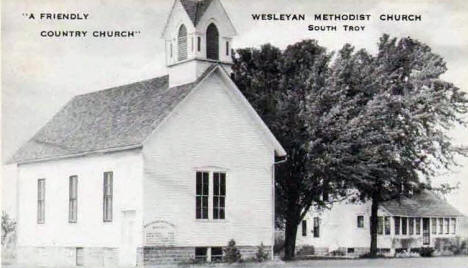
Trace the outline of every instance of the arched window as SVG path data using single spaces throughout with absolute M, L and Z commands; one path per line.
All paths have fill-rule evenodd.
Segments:
M 185 26 L 183 25 L 181 25 L 179 29 L 178 36 L 178 59 L 179 61 L 187 59 L 187 30 Z
M 217 27 L 216 27 L 213 23 L 208 26 L 206 34 L 206 54 L 208 59 L 218 60 L 219 58 L 219 35 Z

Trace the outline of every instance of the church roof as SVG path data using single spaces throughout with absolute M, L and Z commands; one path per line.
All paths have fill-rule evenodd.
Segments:
M 461 213 L 447 202 L 439 197 L 435 193 L 425 190 L 420 193 L 413 195 L 411 198 L 407 197 L 403 197 L 399 199 L 384 202 L 380 205 L 391 214 L 395 216 L 427 217 L 438 216 L 444 217 L 449 216 L 463 216 L 463 214 Z
M 211 4 L 212 0 L 181 0 L 181 3 L 194 25 L 196 27 L 198 23 L 210 4 Z
M 11 162 L 22 163 L 80 155 L 91 152 L 114 151 L 140 147 L 142 143 L 173 109 L 183 99 L 188 95 L 191 90 L 217 65 L 213 65 L 195 82 L 171 88 L 168 87 L 168 75 L 139 82 L 77 96 L 72 99 L 42 128 L 25 144 L 15 153 Z

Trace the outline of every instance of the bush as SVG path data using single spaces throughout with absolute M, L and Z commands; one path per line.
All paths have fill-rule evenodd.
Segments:
M 257 247 L 257 251 L 255 256 L 255 260 L 258 262 L 263 262 L 267 260 L 268 260 L 269 256 L 268 252 L 265 251 L 263 243 L 261 243 L 261 245 Z
M 227 247 L 223 249 L 224 252 L 223 261 L 230 263 L 240 262 L 242 261 L 242 257 L 240 252 L 237 248 L 234 239 L 231 239 L 228 243 Z
M 430 247 L 423 247 L 421 248 L 419 253 L 421 257 L 432 257 L 435 250 L 434 248 Z

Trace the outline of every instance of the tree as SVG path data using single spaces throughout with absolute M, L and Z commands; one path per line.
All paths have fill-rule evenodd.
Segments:
M 2 245 L 5 245 L 6 239 L 8 236 L 10 234 L 16 231 L 16 222 L 12 219 L 10 217 L 5 211 L 2 211 L 2 216 L 1 225 L 2 229 L 1 240 Z
M 349 120 L 345 120 L 347 124 L 348 134 L 340 138 L 348 139 L 352 146 L 348 148 L 349 158 L 346 164 L 340 168 L 339 176 L 347 174 L 349 187 L 359 190 L 359 200 L 371 200 L 371 214 L 370 233 L 371 237 L 370 256 L 375 256 L 377 252 L 377 212 L 380 204 L 384 201 L 397 198 L 408 193 L 404 189 L 414 188 L 419 190 L 434 177 L 439 168 L 448 168 L 455 163 L 454 158 L 456 154 L 466 155 L 464 148 L 454 146 L 446 133 L 455 124 L 466 124 L 461 115 L 467 112 L 468 101 L 464 93 L 452 84 L 442 80 L 440 76 L 447 70 L 443 58 L 431 52 L 429 46 L 410 38 L 395 39 L 385 35 L 380 39 L 378 53 L 374 56 L 365 55 L 367 67 L 360 71 L 369 79 L 352 79 L 342 84 L 351 88 L 355 85 L 366 90 L 364 94 L 359 93 L 355 95 L 354 103 L 359 103 L 350 115 Z M 352 56 L 345 58 L 346 64 L 352 64 L 354 57 L 361 57 L 362 51 L 353 54 L 349 45 L 342 49 Z M 343 63 L 340 63 L 337 69 L 343 68 Z M 336 90 L 336 86 L 331 86 L 332 90 Z
M 327 151 L 320 141 L 327 138 L 329 131 L 319 131 L 311 132 L 308 127 L 312 114 L 317 115 L 314 119 L 320 126 L 322 130 L 328 130 L 329 121 L 323 119 L 331 105 L 321 108 L 322 103 L 320 96 L 324 91 L 329 71 L 329 64 L 332 54 L 312 40 L 306 40 L 287 47 L 284 52 L 270 45 L 265 45 L 258 49 L 241 49 L 237 51 L 234 61 L 232 78 L 281 143 L 288 153 L 288 161 L 276 167 L 276 212 L 280 223 L 285 225 L 285 258 L 290 259 L 294 257 L 297 228 L 311 206 L 324 207 L 329 204 L 321 197 L 323 193 L 337 192 L 342 184 L 335 181 L 336 177 L 330 176 L 330 170 L 334 168 L 332 161 L 326 160 Z M 320 149 L 310 152 L 310 145 L 312 140 Z M 310 107 L 315 107 L 315 113 L 310 113 Z

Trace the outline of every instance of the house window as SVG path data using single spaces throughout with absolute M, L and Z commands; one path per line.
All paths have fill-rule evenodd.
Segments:
M 179 61 L 187 59 L 187 30 L 185 26 L 183 25 L 181 25 L 179 29 L 178 36 L 178 59 Z
M 357 228 L 364 228 L 364 216 L 360 215 L 361 216 L 357 216 Z
M 193 53 L 194 49 L 194 39 L 192 35 L 191 40 L 191 50 Z
M 417 217 L 418 218 L 415 218 L 416 225 L 415 229 L 416 229 L 415 233 L 417 234 L 415 235 L 420 235 L 421 233 L 421 218 Z
M 414 218 L 409 218 L 409 235 L 413 235 L 414 233 Z
M 399 235 L 400 233 L 400 217 L 396 217 L 395 215 L 394 219 L 394 223 L 395 235 Z
M 318 217 L 314 217 L 313 219 L 314 227 L 313 229 L 314 237 L 318 238 L 319 236 L 320 238 L 320 218 Z
M 308 221 L 304 220 L 302 222 L 302 236 L 307 236 L 307 222 Z
M 212 247 L 211 250 L 211 261 L 214 262 L 218 262 L 222 261 L 223 257 L 223 251 L 221 247 Z
M 445 220 L 445 233 L 448 234 L 450 233 L 449 226 L 450 228 L 450 219 L 448 218 L 443 219 Z
M 83 248 L 76 248 L 76 256 L 75 254 L 76 260 L 75 259 L 76 263 L 76 266 L 82 266 L 84 265 L 84 261 L 83 258 L 84 260 Z
M 452 229 L 452 234 L 456 234 L 456 218 L 451 218 L 451 222 L 452 226 L 451 231 Z
M 195 259 L 196 261 L 205 262 L 207 261 L 207 249 L 209 248 L 203 247 L 196 247 L 195 250 Z
M 196 172 L 196 219 L 208 219 L 208 205 L 209 185 L 209 173 L 207 172 Z
M 214 172 L 213 175 L 213 219 L 225 219 L 225 205 L 226 185 L 226 174 L 224 173 L 218 172 Z
M 431 219 L 432 223 L 432 234 L 437 234 L 437 218 L 433 218 Z
M 390 235 L 390 217 L 386 216 L 384 219 L 385 235 Z
M 218 30 L 215 24 L 211 23 L 208 27 L 206 33 L 206 55 L 208 59 L 217 60 L 219 59 L 219 35 Z
M 103 193 L 103 221 L 106 222 L 111 222 L 112 220 L 112 206 L 113 196 L 113 172 L 104 172 Z
M 230 50 L 229 45 L 229 41 L 226 41 L 226 56 L 229 56 L 229 48 Z
M 38 188 L 37 195 L 37 223 L 39 224 L 43 224 L 45 221 L 45 179 L 38 179 L 37 190 Z
M 380 236 L 381 235 L 383 234 L 383 218 L 382 216 L 378 216 L 377 221 L 377 232 Z
M 172 59 L 173 55 L 173 46 L 171 41 L 170 46 L 170 56 Z
M 354 253 L 355 251 L 355 249 L 353 248 L 347 248 L 347 253 L 350 254 Z
M 72 223 L 76 223 L 77 221 L 77 189 L 78 177 L 76 176 L 70 176 L 69 179 L 69 222 Z
M 201 50 L 201 37 L 197 37 L 197 49 L 199 53 Z
M 439 218 L 439 234 L 443 234 L 443 218 Z
M 407 235 L 407 218 L 405 217 L 400 218 L 402 219 L 402 224 L 401 222 L 402 228 L 402 235 Z

